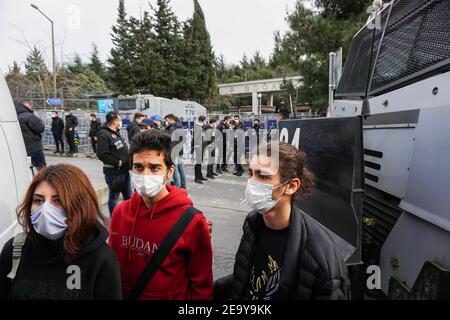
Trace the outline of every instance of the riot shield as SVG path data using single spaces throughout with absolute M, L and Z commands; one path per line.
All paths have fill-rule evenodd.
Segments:
M 280 134 L 280 140 L 291 144 L 305 152 L 307 156 L 306 162 L 307 168 L 315 175 L 315 186 L 311 197 L 297 201 L 297 205 L 306 213 L 326 227 L 336 239 L 336 243 L 348 264 L 361 263 L 361 252 L 362 208 L 364 189 L 362 117 L 347 117 L 345 118 L 325 118 L 301 120 L 289 120 L 280 122 L 279 126 Z

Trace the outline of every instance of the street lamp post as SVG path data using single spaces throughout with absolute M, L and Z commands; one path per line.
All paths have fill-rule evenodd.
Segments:
M 50 21 L 51 25 L 52 35 L 52 47 L 53 71 L 53 86 L 54 98 L 58 97 L 57 96 L 56 76 L 56 70 L 55 51 L 54 32 L 54 22 L 46 15 L 39 9 L 39 7 L 33 4 L 31 4 L 31 7 L 35 9 L 41 13 L 46 19 Z

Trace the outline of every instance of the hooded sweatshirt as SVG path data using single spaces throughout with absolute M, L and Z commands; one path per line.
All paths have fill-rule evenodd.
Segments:
M 192 201 L 187 195 L 186 191 L 170 185 L 166 185 L 169 194 L 150 208 L 147 208 L 141 196 L 135 192 L 129 200 L 123 202 L 115 207 L 110 224 L 110 236 L 109 241 L 111 246 L 118 256 L 121 269 L 123 293 L 125 299 L 127 298 L 142 272 L 176 222 L 188 207 L 192 206 Z M 140 299 L 145 300 L 177 300 L 200 299 L 211 299 L 213 291 L 212 258 L 211 240 L 209 236 L 207 222 L 202 213 L 197 213 L 194 217 L 185 231 L 175 244 L 171 251 L 147 286 Z
M 63 251 L 63 238 L 55 241 L 50 240 L 34 232 L 30 233 L 22 249 L 22 255 L 15 279 L 11 281 L 7 276 L 12 268 L 13 238 L 6 243 L 0 257 L 0 299 L 29 300 L 91 300 L 95 299 L 104 300 L 116 300 L 122 297 L 120 274 L 117 258 L 106 242 L 108 233 L 104 227 L 99 224 L 98 228 L 88 236 L 82 245 L 81 254 L 70 263 L 65 262 Z M 79 275 L 79 288 L 76 280 Z M 67 285 L 71 283 L 71 288 Z

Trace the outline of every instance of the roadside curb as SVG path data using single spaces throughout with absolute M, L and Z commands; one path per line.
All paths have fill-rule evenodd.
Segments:
M 90 158 L 87 154 L 83 153 L 76 153 L 69 157 L 69 156 L 57 154 L 54 154 L 53 151 L 47 150 L 45 150 L 43 151 L 45 156 L 49 156 L 61 158 L 81 158 L 85 159 Z
M 99 204 L 99 206 L 103 206 L 103 205 L 107 204 L 109 196 L 109 191 L 107 186 L 99 186 L 95 187 L 95 193 L 96 193 Z

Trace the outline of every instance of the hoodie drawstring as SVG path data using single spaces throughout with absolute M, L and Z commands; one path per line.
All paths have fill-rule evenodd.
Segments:
M 130 243 L 128 253 L 128 260 L 131 261 L 132 254 L 132 244 L 131 242 L 135 232 L 136 222 L 137 224 L 138 215 L 141 204 L 143 200 L 142 197 L 141 197 L 138 203 L 137 209 L 136 209 L 132 226 L 130 237 Z M 150 214 L 150 220 L 152 220 L 157 204 L 157 203 L 152 206 Z
M 135 212 L 134 219 L 132 226 L 130 237 L 130 240 L 128 254 L 128 260 L 131 261 L 131 253 L 132 245 L 131 241 L 134 234 L 137 220 L 140 206 L 142 201 L 142 198 L 141 198 L 138 203 L 137 208 Z

